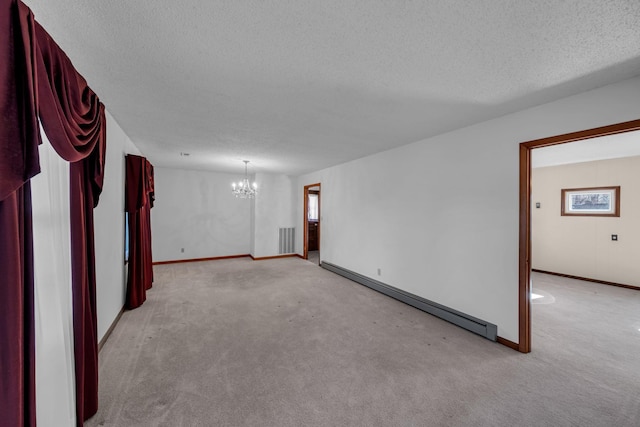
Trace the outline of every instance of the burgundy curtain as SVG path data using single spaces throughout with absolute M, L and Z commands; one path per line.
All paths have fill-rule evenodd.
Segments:
M 28 10 L 20 8 L 16 0 L 0 0 L 0 100 L 0 425 L 5 426 L 35 425 L 35 339 L 33 302 L 34 280 L 31 214 L 31 195 L 29 179 L 40 172 L 37 149 L 39 141 L 33 73 L 33 40 L 30 36 L 33 30 L 33 18 Z
M 37 146 L 40 141 L 37 119 L 38 115 L 53 147 L 70 165 L 71 230 L 73 310 L 77 413 L 78 425 L 97 411 L 97 349 L 95 283 L 95 263 L 93 229 L 93 209 L 97 204 L 103 183 L 106 130 L 104 107 L 64 53 L 34 19 L 28 7 L 16 0 L 0 0 L 0 32 L 3 41 L 0 45 L 0 200 L 0 275 L 5 283 L 0 288 L 0 374 L 0 424 L 13 426 L 35 425 L 35 399 L 33 301 L 33 267 L 30 178 L 39 172 Z
M 152 287 L 153 277 L 151 243 L 150 211 L 153 206 L 154 198 L 154 189 L 153 166 L 143 157 L 132 155 L 126 155 L 125 209 L 129 216 L 129 259 L 126 302 L 127 309 L 133 309 L 143 304 L 146 299 L 146 291 Z
M 34 317 L 34 275 L 31 218 L 31 193 L 28 181 L 20 188 L 0 202 L 0 275 L 2 284 L 0 290 L 0 404 L 0 426 L 35 426 L 35 340 Z
M 35 29 L 36 41 L 37 84 L 40 120 L 51 144 L 61 157 L 70 162 L 71 253 L 76 394 L 76 413 L 79 425 L 98 411 L 98 358 L 97 335 L 95 256 L 93 210 L 97 205 L 103 185 L 106 135 L 106 125 L 104 107 L 84 79 L 75 69 L 69 59 L 40 25 L 36 22 Z

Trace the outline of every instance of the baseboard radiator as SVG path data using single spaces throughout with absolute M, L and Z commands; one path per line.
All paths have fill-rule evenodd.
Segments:
M 492 341 L 497 341 L 497 326 L 493 324 L 423 298 L 367 277 L 330 263 L 322 261 L 321 266 L 326 269 L 402 302 L 461 327 L 486 338 Z
M 290 227 L 288 228 L 279 228 L 279 249 L 278 254 L 289 254 L 295 252 L 295 227 Z

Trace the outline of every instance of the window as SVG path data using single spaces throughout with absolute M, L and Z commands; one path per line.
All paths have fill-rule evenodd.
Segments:
M 318 194 L 308 194 L 308 220 L 311 221 L 318 221 L 318 201 L 319 197 Z

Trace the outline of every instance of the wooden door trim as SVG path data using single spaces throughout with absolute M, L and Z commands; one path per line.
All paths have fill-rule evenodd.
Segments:
M 531 155 L 532 149 L 550 146 L 610 135 L 640 130 L 640 119 L 576 132 L 574 132 L 520 143 L 519 159 L 520 163 L 519 184 L 520 195 L 519 200 L 519 326 L 519 333 L 518 352 L 527 353 L 531 351 L 531 317 L 530 286 L 531 268 L 530 264 L 531 246 Z
M 310 190 L 310 188 L 315 187 L 319 188 L 318 192 L 320 192 L 321 187 L 321 183 L 317 183 L 304 186 L 303 195 L 303 259 L 308 259 L 308 197 Z M 318 230 L 318 247 L 320 247 L 320 235 L 321 229 L 319 225 Z M 318 199 L 318 210 L 320 215 L 320 202 L 321 196 Z M 320 225 L 320 218 L 318 218 L 318 222 Z

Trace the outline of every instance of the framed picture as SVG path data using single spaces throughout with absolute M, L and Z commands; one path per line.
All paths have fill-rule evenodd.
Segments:
M 569 189 L 561 189 L 561 216 L 599 216 L 620 217 L 620 186 L 613 186 L 611 187 L 600 187 Z

